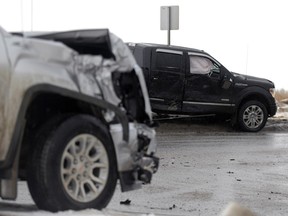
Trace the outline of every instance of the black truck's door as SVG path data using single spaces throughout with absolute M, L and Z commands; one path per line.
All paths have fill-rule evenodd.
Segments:
M 181 111 L 182 107 L 183 92 L 184 84 L 185 73 L 184 60 L 183 52 L 178 50 L 170 49 L 154 48 L 152 52 L 150 76 L 150 82 L 149 95 L 153 111 L 158 110 L 167 111 L 171 113 Z
M 204 114 L 213 113 L 219 113 L 226 112 L 230 109 L 232 105 L 230 99 L 230 91 L 222 87 L 221 83 L 223 75 L 220 70 L 220 64 L 213 59 L 211 57 L 195 53 L 188 53 L 187 60 L 188 63 L 186 69 L 186 79 L 184 96 L 183 101 L 183 112 L 193 113 L 197 114 L 206 113 Z

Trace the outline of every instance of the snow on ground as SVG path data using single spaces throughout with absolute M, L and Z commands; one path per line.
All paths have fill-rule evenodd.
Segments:
M 284 112 L 280 113 L 277 113 L 275 116 L 275 118 L 288 119 L 288 112 Z
M 277 118 L 281 118 L 288 119 L 288 104 L 288 99 L 286 99 L 282 101 L 287 101 L 287 102 L 283 103 L 285 102 L 277 102 L 278 109 L 276 115 L 273 117 Z
M 92 209 L 89 209 L 81 211 L 65 211 L 56 213 L 52 213 L 44 211 L 39 211 L 25 212 L 21 212 L 21 208 L 20 206 L 20 211 L 16 212 L 12 212 L 6 211 L 0 212 L 0 215 L 11 216 L 49 216 L 53 215 L 58 216 L 79 216 L 77 215 L 85 216 L 83 215 L 88 216 L 108 216 L 108 214 L 106 214 L 103 212 Z M 25 207 L 24 209 L 26 210 Z
M 146 214 L 130 212 L 125 212 L 110 210 L 105 209 L 101 211 L 100 211 L 93 209 L 88 209 L 80 211 L 72 211 L 72 210 L 57 212 L 58 213 L 53 213 L 45 211 L 35 210 L 31 211 L 27 210 L 27 205 L 24 205 L 18 204 L 14 206 L 15 210 L 14 210 L 12 206 L 9 207 L 13 209 L 12 212 L 11 209 L 6 211 L 0 211 L 0 216 L 156 216 L 153 214 Z

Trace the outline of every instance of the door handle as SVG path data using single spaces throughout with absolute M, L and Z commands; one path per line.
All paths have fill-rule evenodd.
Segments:
M 153 77 L 153 80 L 158 80 L 158 78 L 157 77 Z

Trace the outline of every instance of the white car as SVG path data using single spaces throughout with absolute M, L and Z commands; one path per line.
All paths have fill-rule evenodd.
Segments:
M 149 100 L 142 72 L 136 63 L 128 48 L 121 40 L 106 29 L 34 34 L 9 33 L 0 27 L 0 187 L 0 197 L 4 199 L 15 200 L 17 196 L 17 179 L 27 180 L 29 189 L 33 199 L 40 209 L 55 211 L 70 209 L 96 208 L 101 209 L 109 203 L 119 178 L 122 191 L 137 189 L 144 183 L 149 183 L 158 166 L 158 159 L 155 155 L 157 147 Z

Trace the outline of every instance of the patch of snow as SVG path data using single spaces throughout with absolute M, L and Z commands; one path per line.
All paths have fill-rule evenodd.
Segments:
M 286 112 L 277 112 L 275 116 L 273 118 L 287 119 L 288 119 L 288 111 Z
M 15 208 L 11 211 L 0 211 L 0 216 L 156 216 L 152 213 L 146 214 L 141 213 L 127 212 L 116 211 L 105 209 L 102 211 L 97 210 L 93 209 L 89 209 L 78 211 L 69 210 L 65 211 L 62 211 L 54 213 L 46 211 L 37 210 L 33 211 L 25 211 L 26 205 L 22 206 L 18 204 L 17 207 L 17 211 Z
M 105 214 L 100 211 L 92 209 L 86 209 L 88 210 L 76 211 L 69 210 L 67 211 L 63 211 L 55 213 L 53 213 L 45 211 L 32 211 L 24 212 L 20 211 L 18 212 L 8 211 L 0 212 L 0 215 L 11 216 L 37 216 L 49 216 L 53 215 L 58 216 L 79 216 L 77 215 L 86 216 L 108 216 L 108 214 Z M 23 208 L 25 208 L 24 206 Z

